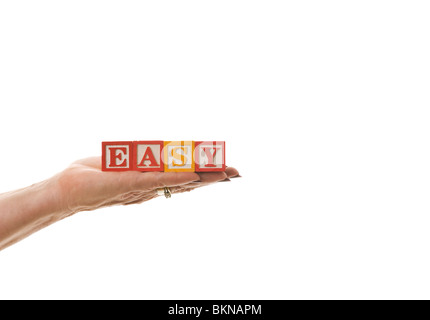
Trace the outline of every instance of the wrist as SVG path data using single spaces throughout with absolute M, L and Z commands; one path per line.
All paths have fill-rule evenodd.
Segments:
M 0 195 L 0 250 L 5 247 L 22 239 L 32 233 L 62 219 L 70 214 L 62 205 L 58 187 L 58 181 L 56 177 L 52 178 L 18 190 L 6 193 Z
M 51 216 L 51 218 L 56 220 L 60 220 L 74 213 L 73 208 L 70 207 L 67 201 L 67 195 L 69 191 L 65 189 L 62 183 L 62 178 L 60 173 L 40 183 L 38 187 L 39 191 L 42 195 L 42 199 L 46 199 L 46 205 L 43 210 L 46 214 Z

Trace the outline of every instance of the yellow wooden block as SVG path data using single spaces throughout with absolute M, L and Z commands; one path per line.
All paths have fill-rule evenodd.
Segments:
M 164 141 L 164 172 L 195 172 L 195 166 L 194 153 L 195 145 L 194 141 Z

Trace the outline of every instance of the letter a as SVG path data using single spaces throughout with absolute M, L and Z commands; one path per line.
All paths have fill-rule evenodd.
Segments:
M 145 166 L 145 161 L 150 161 L 149 166 L 159 166 L 159 165 L 156 160 L 153 153 L 151 148 L 149 147 L 148 146 L 143 157 L 141 161 L 138 166 Z

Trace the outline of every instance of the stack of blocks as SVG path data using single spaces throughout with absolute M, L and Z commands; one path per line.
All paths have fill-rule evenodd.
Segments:
M 114 142 L 102 142 L 102 171 L 154 171 L 177 172 L 202 172 L 225 171 L 225 141 L 116 141 Z

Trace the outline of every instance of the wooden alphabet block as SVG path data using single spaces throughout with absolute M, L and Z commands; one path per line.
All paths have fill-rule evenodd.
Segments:
M 225 141 L 150 141 L 124 141 L 102 142 L 102 171 L 155 171 L 178 172 L 202 172 L 225 171 L 226 167 L 225 162 Z
M 131 159 L 133 159 L 133 143 L 130 141 L 118 141 L 114 142 L 102 142 L 102 171 L 125 171 L 132 170 L 132 166 Z
M 164 165 L 162 157 L 162 152 L 164 145 L 164 141 L 133 141 L 133 155 L 134 153 L 132 168 L 133 166 L 133 170 L 140 171 L 164 171 Z
M 195 141 L 195 171 L 198 172 L 224 171 L 226 167 L 225 162 L 225 141 Z
M 164 171 L 169 172 L 195 172 L 194 151 L 194 141 L 164 141 Z

